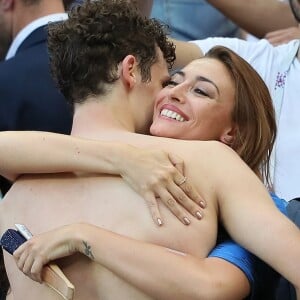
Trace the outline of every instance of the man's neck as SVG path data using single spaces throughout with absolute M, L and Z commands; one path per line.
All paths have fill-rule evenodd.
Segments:
M 76 106 L 74 115 L 73 119 L 73 123 L 71 135 L 73 135 L 88 138 L 96 138 L 104 134 L 108 134 L 114 132 L 122 132 L 126 133 L 135 131 L 133 119 L 131 117 L 130 113 L 120 104 L 114 103 L 109 100 L 108 101 L 102 100 L 87 100 L 84 104 L 80 104 Z

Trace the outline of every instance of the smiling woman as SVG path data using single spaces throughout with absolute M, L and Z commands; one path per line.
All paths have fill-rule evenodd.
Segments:
M 228 145 L 239 154 L 244 161 L 258 174 L 262 171 L 264 179 L 268 179 L 268 163 L 276 134 L 276 126 L 271 98 L 263 81 L 248 63 L 229 49 L 222 47 L 214 47 L 204 57 L 194 61 L 173 75 L 156 98 L 152 125 L 150 129 L 151 134 L 157 136 L 191 140 L 218 140 Z
M 174 74 L 169 82 L 166 83 L 166 87 L 160 92 L 156 100 L 154 117 L 151 131 L 152 135 L 178 138 L 183 136 L 184 139 L 195 140 L 217 140 L 224 141 L 225 135 L 228 143 L 234 132 L 234 125 L 232 121 L 231 114 L 234 104 L 234 84 L 228 72 L 222 63 L 217 60 L 208 58 L 203 58 L 193 62 L 180 71 Z M 182 117 L 183 122 L 178 122 L 171 112 L 175 112 Z M 165 109 L 168 112 L 166 116 Z

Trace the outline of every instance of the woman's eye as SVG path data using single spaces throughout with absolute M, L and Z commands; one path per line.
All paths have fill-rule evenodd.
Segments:
M 172 80 L 169 80 L 163 83 L 163 87 L 170 86 L 177 86 L 178 84 L 178 83 Z
M 209 95 L 204 91 L 201 89 L 197 88 L 195 89 L 194 90 L 194 91 L 196 94 L 203 95 L 208 97 Z

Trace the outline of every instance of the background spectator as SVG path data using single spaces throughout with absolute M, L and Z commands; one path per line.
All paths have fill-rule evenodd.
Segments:
M 153 6 L 151 16 L 160 20 L 169 25 L 171 30 L 171 37 L 181 40 L 194 40 L 214 36 L 231 37 L 238 36 L 239 28 L 228 19 L 219 11 L 204 0 L 153 0 Z
M 264 37 L 269 32 L 286 28 L 299 25 L 298 24 L 294 17 L 289 5 L 288 1 L 270 0 L 253 0 L 249 1 L 239 0 L 206 0 L 208 2 L 243 29 L 252 34 L 260 38 Z

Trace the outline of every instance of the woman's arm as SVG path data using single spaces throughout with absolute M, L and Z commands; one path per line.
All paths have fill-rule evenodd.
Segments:
M 182 160 L 173 154 L 158 150 L 147 150 L 120 143 L 116 143 L 82 139 L 65 135 L 46 132 L 23 131 L 19 132 L 8 131 L 0 133 L 0 174 L 11 180 L 15 180 L 19 174 L 28 173 L 86 172 L 93 173 L 100 173 L 120 175 L 144 198 L 147 203 L 154 221 L 160 226 L 162 222 L 156 199 L 161 198 L 162 202 L 171 210 L 176 217 L 186 224 L 186 218 L 190 219 L 183 207 L 194 216 L 200 220 L 202 216 L 201 209 L 205 207 L 205 202 L 193 186 L 187 182 L 179 184 L 184 177 L 184 165 Z M 174 205 L 170 205 L 170 198 L 175 200 Z
M 156 299 L 242 299 L 249 293 L 249 283 L 245 275 L 240 269 L 220 258 L 210 258 L 200 259 L 162 247 L 124 237 L 92 225 L 80 223 L 66 226 L 34 237 L 19 248 L 14 254 L 18 266 L 22 271 L 33 279 L 41 282 L 41 269 L 49 261 L 78 252 L 101 264 L 114 273 L 147 294 Z
M 211 157 L 215 163 L 223 167 L 211 168 L 214 177 L 215 187 L 217 194 L 220 211 L 220 216 L 221 220 L 231 237 L 237 242 L 267 263 L 294 285 L 297 290 L 300 286 L 300 262 L 299 258 L 300 248 L 300 231 L 293 223 L 276 208 L 269 194 L 262 183 L 241 159 L 228 148 L 220 147 L 223 151 L 211 153 Z
M 284 29 L 279 30 L 270 32 L 267 35 L 266 33 L 265 39 L 266 39 L 274 46 L 280 45 L 288 42 L 295 39 L 300 39 L 300 24 L 296 27 L 291 27 Z
M 183 41 L 176 40 L 174 39 L 170 39 L 174 44 L 176 47 L 176 59 L 174 64 L 172 68 L 173 70 L 180 69 L 187 65 L 188 64 L 192 61 L 200 58 L 204 55 L 202 51 L 196 44 Z
M 27 131 L 5 131 L 0 133 L 0 155 L 1 159 L 0 170 L 0 174 L 13 182 L 19 175 L 29 173 L 48 173 L 71 172 L 90 172 L 95 173 L 100 171 L 110 174 L 118 174 L 114 161 L 117 157 L 116 152 L 122 152 L 120 148 L 109 147 L 109 144 L 95 141 L 90 141 L 86 140 L 55 133 Z

